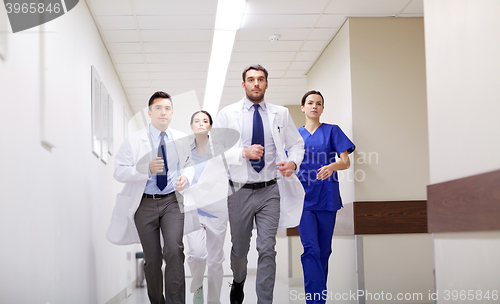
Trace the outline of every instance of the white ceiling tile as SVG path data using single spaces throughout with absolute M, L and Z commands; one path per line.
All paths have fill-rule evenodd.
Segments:
M 128 95 L 141 95 L 150 96 L 155 92 L 153 89 L 149 88 L 125 88 L 125 92 L 126 91 Z
M 422 17 L 424 12 L 423 7 L 423 0 L 413 0 L 410 4 L 403 12 L 405 14 L 420 14 Z
M 139 42 L 139 35 L 137 30 L 103 30 L 104 36 L 107 42 Z
M 294 56 L 295 56 L 296 52 L 234 52 L 231 58 L 231 62 L 247 62 L 251 61 L 253 62 L 274 61 L 289 61 L 293 60 Z
M 295 58 L 295 61 L 316 61 L 319 56 L 322 53 L 320 52 L 299 52 Z
M 323 10 L 328 0 L 320 0 L 308 1 L 306 5 L 303 0 L 275 0 L 271 1 L 267 0 L 247 0 L 245 14 L 300 14 L 315 13 L 319 13 Z
M 243 41 L 247 40 L 254 41 L 269 41 L 269 36 L 272 34 L 281 34 L 280 42 L 285 41 L 302 41 L 306 38 L 310 31 L 310 29 L 282 29 L 270 28 L 268 29 L 242 29 L 238 30 L 236 37 L 236 41 Z
M 151 86 L 151 82 L 148 80 L 126 80 L 122 81 L 123 86 L 127 88 L 128 89 L 134 88 L 149 87 Z
M 87 0 L 87 3 L 89 3 L 96 15 L 132 15 L 133 13 L 129 1 L 117 0 Z
M 160 72 L 181 71 L 188 71 L 186 72 L 193 71 L 208 71 L 208 62 L 204 63 L 175 63 L 171 62 L 173 63 L 162 63 L 148 64 L 149 70 L 149 71 L 154 72 Z
M 210 41 L 185 41 L 181 42 L 177 41 L 173 43 L 169 42 L 161 42 L 157 43 L 151 42 L 147 42 L 143 44 L 146 53 L 153 53 L 174 52 L 211 52 L 211 45 Z
M 368 15 L 372 14 L 392 16 L 401 11 L 408 2 L 407 0 L 379 0 L 375 1 L 371 0 L 336 0 L 331 2 L 327 9 L 326 8 L 325 13 L 344 14 L 348 16 Z
M 223 92 L 226 96 L 230 94 L 235 95 L 240 95 L 244 93 L 244 89 L 242 87 L 240 82 L 240 86 L 225 86 Z
M 328 45 L 329 41 L 325 40 L 321 40 L 323 41 L 306 41 L 303 46 L 302 45 L 301 51 L 322 51 Z
M 212 37 L 212 30 L 142 30 L 141 32 L 142 38 L 144 42 L 151 42 L 174 41 L 211 41 Z
M 308 40 L 326 40 L 330 41 L 333 37 L 337 31 L 337 29 L 335 28 L 321 28 L 319 29 L 313 29 L 311 33 L 308 38 Z
M 249 60 L 245 62 L 234 62 L 232 59 L 228 67 L 228 71 L 236 71 L 242 73 L 245 68 L 250 65 L 258 63 L 268 70 L 268 71 L 271 75 L 271 71 L 276 70 L 286 70 L 290 64 L 290 62 L 286 62 L 266 61 L 257 62 L 252 59 Z
M 141 44 L 139 43 L 130 42 L 126 43 L 108 43 L 108 47 L 111 53 L 138 53 L 142 52 Z
M 148 67 L 147 66 L 146 64 L 122 64 L 118 63 L 117 65 L 116 63 L 116 67 L 118 71 L 119 72 L 146 72 Z
M 144 72 L 121 72 L 120 74 L 120 78 L 123 80 L 148 80 L 149 78 L 148 73 Z
M 260 29 L 273 28 L 278 29 L 282 28 L 286 29 L 311 28 L 317 20 L 319 15 L 245 15 L 242 21 L 241 26 L 242 29 Z
M 135 10 L 138 15 L 186 15 L 193 14 L 191 15 L 215 14 L 217 2 L 216 0 L 171 0 L 167 1 L 163 0 L 142 0 L 138 1 L 134 1 L 135 5 Z
M 317 28 L 325 28 L 323 27 L 330 28 L 340 28 L 345 21 L 346 19 L 347 18 L 343 15 L 333 15 L 323 14 L 318 21 L 315 26 Z
M 285 77 L 286 78 L 292 78 L 303 77 L 307 76 L 305 74 L 306 70 L 296 70 L 290 71 L 290 70 L 286 72 Z
M 271 79 L 276 79 L 281 78 L 285 76 L 285 70 L 271 70 L 270 69 L 268 78 Z
M 144 94 L 129 94 L 127 95 L 129 99 L 129 100 L 140 101 L 149 100 L 150 95 L 152 95 L 153 94 L 149 94 L 149 96 L 147 96 Z
M 203 71 L 178 71 L 170 72 L 166 71 L 164 72 L 151 72 L 149 73 L 149 77 L 153 80 L 162 80 L 183 79 L 206 79 L 207 75 L 207 72 Z
M 267 41 L 237 41 L 234 45 L 233 50 L 234 52 L 251 51 L 270 51 L 274 52 L 291 51 L 299 51 L 303 41 L 277 41 L 273 42 L 269 40 Z
M 306 85 L 306 77 L 303 77 L 299 78 L 286 78 L 282 79 L 279 85 L 287 86 L 298 85 Z
M 242 72 L 238 71 L 228 71 L 226 75 L 226 83 L 229 79 L 234 80 L 242 81 Z
M 296 92 L 297 94 L 301 94 L 301 96 L 307 91 L 303 91 L 302 86 L 298 86 L 294 85 L 293 86 L 287 85 L 279 85 L 281 86 L 277 86 L 273 87 L 273 92 L 278 93 L 282 92 L 288 93 L 292 92 Z
M 136 28 L 135 22 L 133 16 L 98 16 L 97 19 L 101 28 L 104 30 L 135 30 Z
M 203 87 L 207 84 L 205 79 L 172 79 L 170 80 L 152 80 L 151 83 L 152 87 L 161 87 L 165 86 L 166 87 Z
M 215 19 L 214 15 L 170 15 L 166 16 L 137 16 L 139 27 L 141 29 L 151 29 L 155 30 L 166 29 L 172 30 L 181 29 L 205 29 L 212 30 L 214 25 Z
M 313 65 L 314 61 L 305 61 L 301 62 L 295 61 L 290 65 L 290 70 L 309 70 L 309 68 Z
M 208 62 L 210 57 L 209 53 L 162 53 L 164 54 L 158 53 L 159 54 L 146 54 L 146 56 L 148 63 L 152 63 L 185 62 L 197 62 L 201 63 Z
M 114 54 L 113 57 L 115 61 L 115 63 L 140 63 L 145 62 L 144 57 L 145 56 L 141 53 L 137 54 Z

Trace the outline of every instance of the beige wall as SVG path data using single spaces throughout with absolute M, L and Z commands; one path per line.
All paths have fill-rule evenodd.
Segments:
M 349 44 L 349 21 L 347 21 L 334 38 L 307 74 L 307 84 L 308 90 L 316 90 L 320 91 L 325 99 L 325 110 L 321 118 L 322 122 L 339 125 L 347 136 L 357 144 L 353 137 L 351 84 Z M 352 235 L 354 231 L 353 225 L 352 208 L 352 203 L 354 200 L 354 180 L 353 178 L 355 165 L 350 168 L 339 173 L 340 187 L 344 208 L 338 211 L 335 232 L 336 235 Z M 351 164 L 353 159 L 351 155 Z
M 320 90 L 325 98 L 325 110 L 320 121 L 339 125 L 349 138 L 353 139 L 352 132 L 351 78 L 350 72 L 349 37 L 349 21 L 347 21 L 339 31 L 307 74 L 307 82 L 308 90 Z M 356 251 L 353 230 L 352 203 L 354 199 L 354 181 L 347 177 L 353 175 L 353 165 L 345 174 L 345 178 L 341 179 L 340 187 L 344 208 L 338 211 L 333 244 L 333 250 L 329 265 L 328 290 L 334 293 L 343 293 L 357 290 L 356 271 Z M 355 303 L 348 300 L 340 303 Z
M 350 44 L 352 87 L 353 131 L 356 147 L 356 201 L 393 200 L 417 200 L 426 198 L 426 187 L 429 181 L 429 173 L 425 76 L 424 33 L 422 18 L 350 18 Z
M 430 177 L 431 184 L 500 169 L 500 121 L 498 117 L 500 110 L 500 31 L 500 20 L 497 15 L 500 10 L 500 2 L 495 0 L 473 1 L 433 0 L 424 2 L 426 47 L 428 102 L 429 133 Z M 440 296 L 437 303 L 457 303 L 444 298 L 446 290 L 481 292 L 496 290 L 500 292 L 499 284 L 500 280 L 500 231 L 490 232 L 458 233 L 440 233 L 434 235 L 436 274 L 436 286 Z M 495 301 L 474 299 L 473 303 L 491 303 Z
M 325 111 L 321 121 L 338 124 L 357 146 L 350 172 L 342 172 L 346 178 L 341 181 L 341 192 L 346 208 L 339 211 L 330 263 L 329 290 L 342 293 L 347 289 L 357 290 L 358 284 L 375 292 L 392 292 L 395 297 L 398 292 L 421 293 L 427 295 L 429 290 L 433 291 L 433 261 L 431 236 L 426 234 L 414 235 L 393 235 L 375 236 L 365 235 L 357 241 L 352 237 L 338 235 L 352 233 L 352 201 L 401 200 L 425 199 L 429 175 L 425 79 L 424 32 L 422 18 L 350 18 L 320 57 L 308 74 L 308 89 L 320 90 L 325 97 Z M 423 297 L 417 300 L 401 300 L 393 303 L 429 303 L 428 299 Z M 356 274 L 357 265 L 365 267 L 359 278 Z M 351 303 L 347 300 L 340 303 Z

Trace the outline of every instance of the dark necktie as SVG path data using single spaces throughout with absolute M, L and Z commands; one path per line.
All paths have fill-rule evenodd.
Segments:
M 166 147 L 164 138 L 166 134 L 165 132 L 161 132 L 160 136 L 161 136 L 160 146 L 159 144 L 157 156 L 162 158 L 164 163 L 164 168 L 163 172 L 158 173 L 157 176 L 157 185 L 158 187 L 161 191 L 166 187 L 167 183 L 167 172 L 168 174 L 167 156 Z
M 259 144 L 264 147 L 264 131 L 262 119 L 258 109 L 260 105 L 258 104 L 254 104 L 253 126 L 252 135 L 252 144 Z M 250 160 L 250 161 L 255 171 L 259 173 L 263 168 L 265 164 L 264 155 L 260 159 Z

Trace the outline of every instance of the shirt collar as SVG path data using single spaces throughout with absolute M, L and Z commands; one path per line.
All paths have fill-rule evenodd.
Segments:
M 152 136 L 152 138 L 159 139 L 160 139 L 161 131 L 156 128 L 151 124 L 150 123 L 149 128 L 150 132 Z M 166 138 L 171 138 L 170 132 L 168 128 L 167 129 L 165 132 L 166 134 Z
M 254 103 L 252 102 L 245 96 L 244 99 L 244 103 L 243 107 L 249 111 L 251 111 L 252 106 L 253 108 Z M 265 100 L 264 100 L 259 103 L 259 104 L 262 110 L 263 111 L 265 112 L 267 108 L 267 106 Z

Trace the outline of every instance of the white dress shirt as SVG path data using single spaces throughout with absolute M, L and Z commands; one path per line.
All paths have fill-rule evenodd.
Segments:
M 240 183 L 252 183 L 268 181 L 277 177 L 278 175 L 278 171 L 276 165 L 276 148 L 272 136 L 265 100 L 259 103 L 260 107 L 258 108 L 263 122 L 265 142 L 264 151 L 265 167 L 258 173 L 254 170 L 248 158 L 244 158 L 244 165 L 240 166 L 231 166 L 230 170 L 231 180 Z M 253 107 L 254 103 L 250 101 L 245 96 L 244 100 L 242 114 L 243 119 L 241 139 L 243 147 L 246 148 L 252 145 L 253 117 L 255 108 Z

